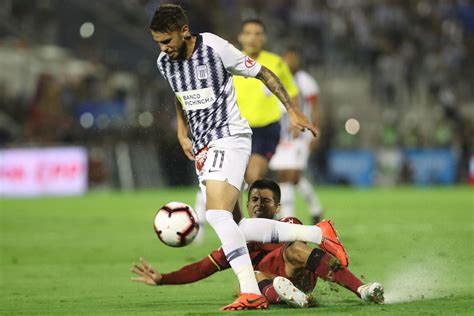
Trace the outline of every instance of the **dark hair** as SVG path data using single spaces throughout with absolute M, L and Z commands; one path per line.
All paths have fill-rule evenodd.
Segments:
M 161 33 L 172 32 L 177 30 L 181 30 L 183 26 L 188 24 L 188 19 L 184 10 L 180 5 L 168 4 L 163 4 L 156 10 L 152 19 L 150 23 L 150 30 Z
M 248 18 L 250 19 L 246 19 L 241 22 L 240 31 L 242 31 L 245 25 L 248 24 L 252 23 L 260 25 L 263 29 L 264 32 L 266 32 L 266 28 L 265 25 L 261 19 L 257 18 Z
M 280 203 L 281 197 L 281 191 L 279 186 L 275 181 L 268 179 L 259 179 L 252 183 L 249 188 L 249 193 L 254 189 L 268 189 L 272 191 L 274 199 L 276 203 Z

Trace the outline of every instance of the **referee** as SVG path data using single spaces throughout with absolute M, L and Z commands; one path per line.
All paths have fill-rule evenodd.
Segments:
M 269 162 L 275 152 L 279 142 L 281 126 L 279 122 L 282 115 L 278 98 L 273 95 L 259 79 L 239 77 L 236 76 L 233 78 L 236 90 L 237 101 L 241 114 L 248 122 L 253 132 L 252 139 L 252 146 L 251 155 L 245 176 L 246 183 L 250 184 L 266 175 Z M 261 20 L 257 19 L 249 19 L 242 22 L 238 40 L 242 48 L 244 54 L 250 57 L 258 63 L 266 67 L 276 74 L 287 91 L 292 100 L 294 105 L 298 107 L 298 89 L 294 82 L 293 77 L 289 68 L 280 56 L 262 49 L 266 41 L 265 26 Z

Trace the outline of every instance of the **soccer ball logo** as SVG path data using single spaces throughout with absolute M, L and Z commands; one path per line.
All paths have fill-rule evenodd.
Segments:
M 198 218 L 191 206 L 180 202 L 170 202 L 162 207 L 157 213 L 154 219 L 154 229 L 159 239 L 165 244 L 172 247 L 182 247 L 191 243 L 196 236 L 199 230 Z

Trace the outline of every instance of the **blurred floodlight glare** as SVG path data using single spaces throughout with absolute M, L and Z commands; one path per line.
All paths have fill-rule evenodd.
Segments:
M 359 132 L 360 128 L 360 124 L 358 120 L 351 118 L 352 119 L 348 119 L 345 124 L 345 129 L 348 134 L 353 135 L 357 134 Z
M 80 28 L 80 36 L 83 38 L 87 38 L 91 37 L 94 33 L 95 29 L 94 24 L 90 22 L 86 22 L 82 24 Z
M 149 112 L 144 112 L 140 114 L 138 118 L 139 124 L 143 127 L 150 127 L 153 123 L 153 119 L 154 121 L 153 115 Z
M 87 112 L 84 112 L 80 117 L 80 123 L 83 128 L 88 129 L 92 127 L 94 123 L 94 117 L 91 113 Z

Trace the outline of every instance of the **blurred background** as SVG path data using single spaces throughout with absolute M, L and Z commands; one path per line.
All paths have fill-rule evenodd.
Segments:
M 127 190 L 196 184 L 193 163 L 186 159 L 176 139 L 174 97 L 166 82 L 160 76 L 155 64 L 159 49 L 150 36 L 147 26 L 158 4 L 168 2 L 179 3 L 187 10 L 192 32 L 213 32 L 235 43 L 241 19 L 259 17 L 267 24 L 269 50 L 279 54 L 289 45 L 301 46 L 305 69 L 313 75 L 319 84 L 322 121 L 320 147 L 313 153 L 307 174 L 319 184 L 339 184 L 363 187 L 407 184 L 422 185 L 451 185 L 457 183 L 474 183 L 474 3 L 466 0 L 325 0 L 196 0 L 190 1 L 116 0 L 87 1 L 83 0 L 0 0 L 0 194 L 5 196 L 84 193 L 88 190 Z

